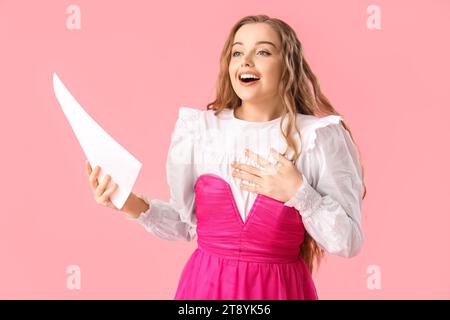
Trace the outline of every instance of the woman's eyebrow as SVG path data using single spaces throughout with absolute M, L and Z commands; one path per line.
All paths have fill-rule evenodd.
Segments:
M 257 46 L 259 44 L 267 44 L 271 45 L 276 49 L 277 47 L 272 42 L 268 41 L 260 41 L 256 42 Z M 234 43 L 233 43 L 232 47 L 237 44 L 243 45 L 243 43 L 241 42 L 236 42 Z

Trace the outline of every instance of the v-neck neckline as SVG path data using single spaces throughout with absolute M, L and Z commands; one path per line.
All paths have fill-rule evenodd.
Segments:
M 201 177 L 206 176 L 210 176 L 215 177 L 222 181 L 222 182 L 226 184 L 227 190 L 232 202 L 233 209 L 236 219 L 238 219 L 241 226 L 245 229 L 253 215 L 256 208 L 257 203 L 259 203 L 261 194 L 259 194 L 258 193 L 256 197 L 245 220 L 245 222 L 242 218 L 242 216 L 239 211 L 237 206 L 236 201 L 232 192 L 230 184 L 223 178 L 220 176 L 216 174 L 210 173 L 204 173 L 206 174 L 202 174 L 197 178 L 197 182 Z

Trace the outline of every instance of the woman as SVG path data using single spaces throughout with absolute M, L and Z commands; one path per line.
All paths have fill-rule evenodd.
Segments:
M 198 236 L 198 247 L 187 262 L 180 279 L 175 299 L 319 299 L 311 276 L 315 262 L 319 263 L 325 251 L 345 257 L 355 256 L 360 250 L 364 239 L 361 227 L 360 216 L 363 186 L 363 172 L 350 131 L 321 91 L 317 80 L 304 57 L 302 47 L 293 29 L 281 20 L 260 15 L 244 17 L 233 26 L 222 51 L 216 98 L 204 111 L 188 107 L 181 107 L 171 140 L 167 162 L 167 178 L 171 195 L 170 203 L 155 199 L 149 200 L 144 194 L 139 197 L 132 193 L 122 210 L 156 236 L 170 240 L 182 239 L 189 241 Z M 100 168 L 93 170 L 86 164 L 92 188 L 99 203 L 114 208 L 109 198 L 118 186 L 106 187 L 111 182 L 109 175 L 99 184 L 97 179 Z

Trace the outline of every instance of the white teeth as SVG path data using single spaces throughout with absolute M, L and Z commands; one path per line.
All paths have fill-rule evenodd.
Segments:
M 259 79 L 258 77 L 252 74 L 242 74 L 241 76 L 240 74 L 240 79 L 245 79 L 250 78 Z

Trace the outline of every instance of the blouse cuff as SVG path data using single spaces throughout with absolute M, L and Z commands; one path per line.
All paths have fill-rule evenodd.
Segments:
M 291 199 L 283 204 L 289 207 L 293 207 L 298 210 L 302 217 L 305 218 L 311 216 L 320 206 L 321 201 L 322 197 L 308 182 L 305 176 L 302 174 L 303 181 L 300 187 Z

